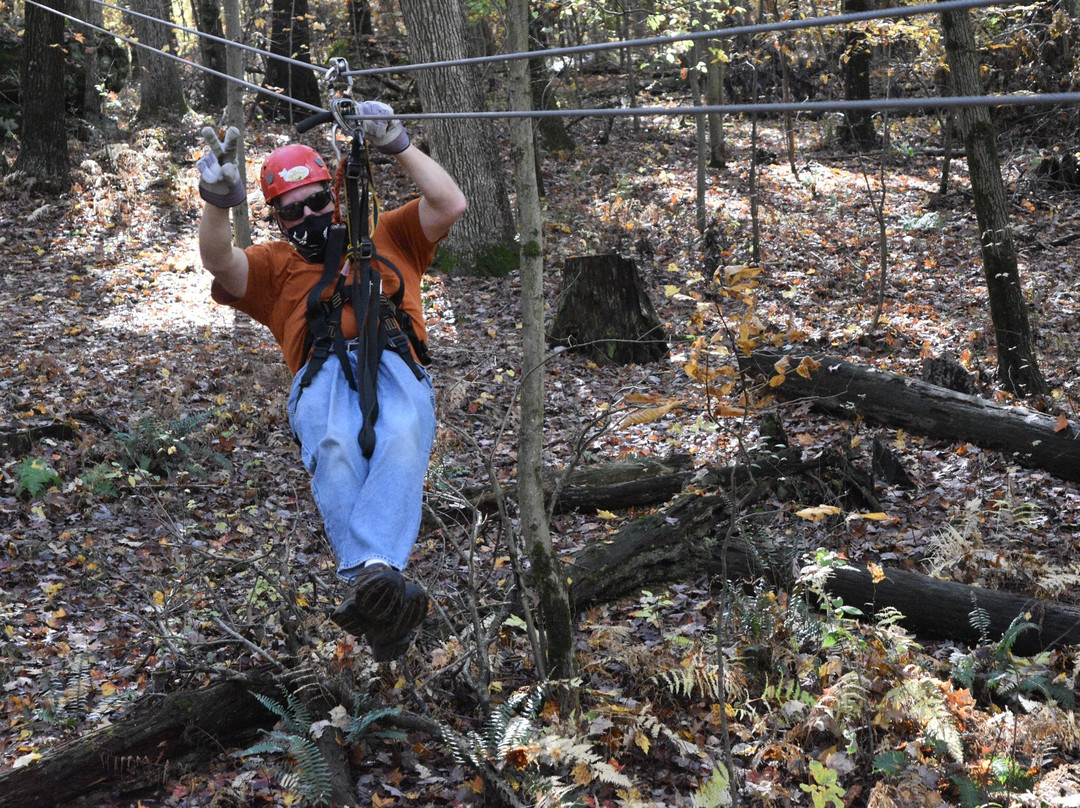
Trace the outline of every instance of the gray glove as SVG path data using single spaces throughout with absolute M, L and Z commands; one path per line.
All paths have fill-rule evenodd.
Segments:
M 386 154 L 396 154 L 405 150 L 410 144 L 410 138 L 404 126 L 396 119 L 388 120 L 362 120 L 362 129 L 364 138 L 382 152 Z M 393 115 L 394 111 L 390 106 L 376 101 L 365 101 L 360 104 L 360 115 Z
M 200 175 L 200 195 L 206 202 L 221 208 L 233 208 L 246 200 L 246 190 L 241 180 L 237 159 L 237 153 L 239 142 L 239 130 L 235 127 L 229 127 L 226 132 L 224 142 L 220 141 L 214 129 L 208 126 L 202 129 L 202 137 L 211 151 L 195 163 Z

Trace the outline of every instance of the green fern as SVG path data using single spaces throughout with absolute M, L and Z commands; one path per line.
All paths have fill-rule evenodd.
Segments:
M 284 705 L 263 694 L 252 692 L 253 696 L 269 711 L 280 718 L 279 727 L 269 731 L 263 731 L 265 738 L 242 752 L 240 756 L 261 755 L 285 755 L 284 765 L 275 767 L 275 771 L 279 784 L 285 789 L 302 793 L 316 805 L 329 805 L 332 789 L 331 772 L 321 750 L 309 736 L 314 722 L 306 706 L 295 694 L 282 688 L 285 699 Z
M 906 678 L 886 694 L 885 702 L 893 705 L 923 727 L 925 739 L 930 746 L 942 745 L 950 757 L 957 762 L 963 762 L 963 749 L 961 736 L 954 716 L 949 709 L 945 699 L 945 694 L 935 680 L 927 678 Z
M 269 711 L 277 715 L 284 725 L 285 732 L 297 734 L 307 734 L 314 721 L 306 706 L 295 694 L 281 688 L 287 702 L 283 705 L 263 694 L 252 692 L 253 696 Z
M 279 784 L 287 790 L 302 793 L 316 805 L 329 805 L 332 794 L 332 775 L 323 753 L 315 743 L 310 739 L 278 730 L 266 732 L 266 738 L 241 752 L 242 756 L 278 754 L 286 756 L 286 769 L 278 768 L 276 773 Z
M 724 808 L 733 804 L 730 789 L 730 778 L 725 766 L 717 763 L 710 778 L 702 783 L 699 787 L 691 796 L 691 805 L 695 808 Z
M 676 696 L 686 699 L 692 699 L 697 692 L 703 697 L 716 702 L 721 700 L 721 687 L 718 668 L 710 664 L 700 655 L 695 655 L 688 660 L 688 664 L 675 668 L 664 669 L 654 676 L 653 680 L 664 687 Z
M 365 710 L 365 700 L 357 694 L 354 698 L 353 711 L 347 727 L 344 732 L 344 740 L 346 744 L 353 745 L 365 739 L 370 738 L 405 740 L 408 736 L 399 730 L 372 730 L 373 726 L 382 719 L 399 715 L 402 711 L 400 707 Z

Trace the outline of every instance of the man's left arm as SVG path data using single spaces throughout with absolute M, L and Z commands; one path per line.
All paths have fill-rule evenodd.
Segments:
M 411 144 L 403 151 L 395 155 L 401 167 L 409 176 L 420 191 L 419 214 L 420 222 L 425 235 L 431 243 L 436 243 L 446 235 L 451 225 L 465 212 L 467 205 L 466 199 L 455 181 L 436 161 Z
M 436 243 L 446 235 L 450 227 L 465 212 L 467 201 L 454 179 L 433 159 L 411 144 L 407 131 L 398 119 L 365 119 L 362 125 L 365 138 L 380 151 L 394 157 L 420 190 L 419 216 L 422 229 L 429 242 Z M 382 102 L 366 101 L 359 106 L 363 115 L 393 116 L 393 109 Z

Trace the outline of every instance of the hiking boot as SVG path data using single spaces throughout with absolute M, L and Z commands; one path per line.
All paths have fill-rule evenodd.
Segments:
M 331 620 L 345 631 L 357 637 L 362 636 L 370 627 L 394 623 L 402 613 L 405 596 L 405 581 L 400 572 L 382 563 L 364 566 L 353 582 L 352 593 L 331 613 Z
M 373 658 L 379 662 L 391 660 L 403 655 L 408 649 L 413 637 L 413 632 L 422 622 L 427 615 L 429 600 L 425 590 L 418 585 L 410 582 L 405 585 L 402 605 L 400 610 L 394 619 L 384 624 L 372 623 L 367 631 L 367 637 L 371 646 Z

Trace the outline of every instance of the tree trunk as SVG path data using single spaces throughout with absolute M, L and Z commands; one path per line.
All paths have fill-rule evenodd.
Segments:
M 443 246 L 455 266 L 485 274 L 504 274 L 513 269 L 517 262 L 514 225 L 494 123 L 485 119 L 426 120 L 425 128 L 430 135 L 432 155 L 458 182 L 468 202 L 468 210 L 455 225 Z M 465 19 L 460 0 L 401 0 L 413 62 L 426 62 L 467 58 Z M 480 78 L 472 65 L 421 70 L 417 79 L 422 108 L 428 113 L 475 111 L 486 109 Z
M 865 33 L 853 26 L 845 36 L 845 48 L 842 58 L 842 65 L 844 80 L 845 100 L 867 100 L 871 98 L 870 75 L 872 52 L 867 43 Z M 852 143 L 861 148 L 869 148 L 877 145 L 871 109 L 855 109 L 845 112 L 845 124 L 842 129 L 841 138 Z M 867 0 L 842 0 L 842 14 L 858 13 L 871 10 L 871 3 Z
M 1044 395 L 1049 389 L 1038 368 L 1035 343 L 1028 319 L 1027 306 L 1020 280 L 1015 247 L 997 149 L 995 129 L 988 108 L 971 106 L 958 108 L 957 116 L 964 139 L 976 215 L 980 233 L 980 243 L 996 340 L 1000 383 L 1006 389 L 1019 396 Z M 942 25 L 954 94 L 968 96 L 982 95 L 974 36 L 968 10 L 950 10 L 942 14 Z
M 553 84 L 549 77 L 548 66 L 543 58 L 538 57 L 528 60 L 532 98 L 532 108 L 538 110 L 556 110 L 560 108 Z M 575 145 L 561 117 L 548 116 L 540 118 L 535 122 L 541 137 L 541 141 L 548 151 L 572 151 Z M 553 25 L 551 9 L 548 5 L 540 4 L 529 22 L 530 40 L 526 41 L 526 49 L 548 48 L 549 44 L 545 29 Z
M 310 64 L 310 29 L 308 21 L 308 0 L 273 0 L 271 19 L 271 38 L 269 44 L 270 53 Z M 314 70 L 297 66 L 279 59 L 270 58 L 266 63 L 265 86 L 299 101 L 317 106 L 321 105 L 319 86 Z M 310 111 L 274 96 L 261 95 L 260 103 L 266 115 L 274 120 L 289 122 L 309 116 Z
M 655 362 L 667 356 L 668 348 L 662 325 L 648 296 L 634 261 L 614 254 L 567 258 L 564 268 L 562 289 L 557 313 L 550 338 L 553 343 L 582 349 L 596 358 L 622 364 Z
M 544 271 L 542 221 L 535 169 L 533 122 L 528 118 L 513 118 L 510 124 L 519 229 L 522 321 L 522 356 L 521 423 L 518 461 L 518 482 L 522 532 L 531 562 L 530 582 L 540 601 L 539 631 L 542 638 L 545 675 L 561 679 L 570 679 L 576 674 L 573 623 L 563 569 L 552 545 L 542 483 L 544 412 L 545 342 L 543 281 Z M 524 51 L 528 42 L 529 0 L 510 0 L 507 7 L 508 39 L 511 50 Z M 510 105 L 513 110 L 529 110 L 531 106 L 531 80 L 527 59 L 510 63 Z
M 224 38 L 224 31 L 221 18 L 221 0 L 193 0 L 197 28 L 201 32 Z M 200 73 L 203 77 L 203 96 L 199 105 L 201 110 L 216 111 L 224 110 L 228 102 L 226 79 L 209 73 Z M 203 37 L 200 41 L 200 50 L 203 66 L 225 74 L 228 68 L 225 46 L 219 42 Z
M 247 186 L 245 122 L 243 106 L 243 93 L 240 83 L 230 80 L 226 89 L 227 105 L 227 118 L 229 125 L 236 126 L 240 133 L 237 151 L 238 165 L 241 181 Z M 237 246 L 243 249 L 252 244 L 249 205 L 246 197 L 243 202 L 232 209 L 234 240 Z M 242 35 L 239 0 L 224 0 L 225 22 L 228 39 L 232 42 L 241 43 Z M 244 58 L 242 49 L 229 45 L 226 56 L 227 73 L 231 77 L 242 80 L 244 73 Z M 246 328 L 247 318 L 237 318 L 236 323 Z
M 131 23 L 139 42 L 146 46 L 139 49 L 138 60 L 140 76 L 140 105 L 137 118 L 141 122 L 175 119 L 186 113 L 189 109 L 185 100 L 176 61 L 150 49 L 175 53 L 174 38 L 168 24 L 171 19 L 171 6 L 164 0 L 128 0 L 128 8 L 154 17 L 166 23 L 152 22 L 142 17 L 131 16 Z
M 84 37 L 81 46 L 83 52 L 82 91 L 78 100 L 79 114 L 83 121 L 81 132 L 84 139 L 88 138 L 101 113 L 101 96 L 97 86 L 101 81 L 99 52 L 105 37 L 98 31 L 87 28 L 83 33 Z M 104 27 L 103 7 L 91 0 L 81 0 L 79 10 L 81 18 L 94 25 Z
M 352 38 L 357 43 L 361 37 L 368 37 L 374 35 L 371 10 L 368 0 L 348 0 L 350 27 Z
M 21 143 L 14 169 L 36 178 L 44 191 L 64 192 L 69 186 L 69 163 L 66 129 L 63 50 L 64 19 L 57 14 L 28 3 L 25 9 L 25 38 L 21 68 Z M 64 10 L 63 0 L 42 0 L 45 4 L 60 11 Z
M 984 448 L 1001 452 L 1025 466 L 1041 468 L 1064 480 L 1080 481 L 1080 428 L 1074 423 L 1061 424 L 1057 417 L 1022 407 L 1002 405 L 896 374 L 864 368 L 845 361 L 821 355 L 796 355 L 763 348 L 742 359 L 746 368 L 767 378 L 777 377 L 776 364 L 786 361 L 783 381 L 769 391 L 784 399 L 816 398 L 818 404 L 826 408 L 854 410 L 868 418 L 924 436 L 965 441 Z M 801 365 L 806 376 L 795 371 Z

